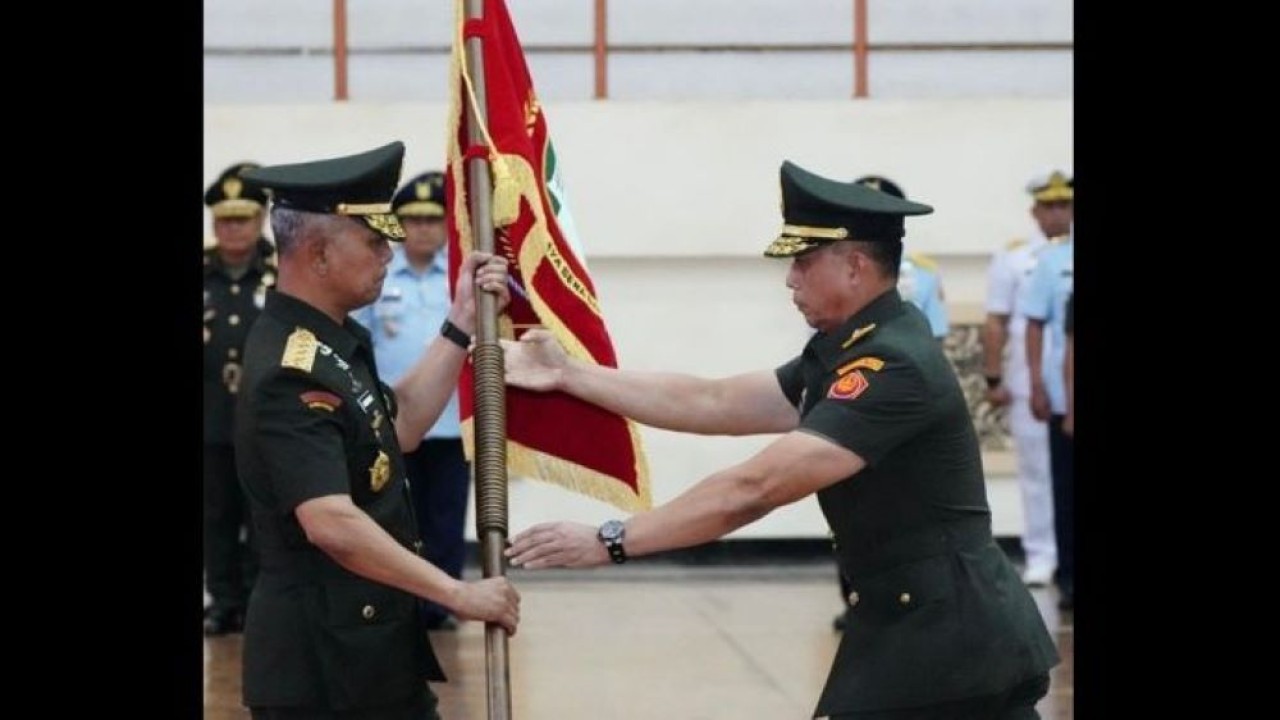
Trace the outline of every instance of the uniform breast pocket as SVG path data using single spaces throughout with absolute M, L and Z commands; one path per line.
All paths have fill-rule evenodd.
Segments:
M 374 305 L 374 313 L 383 332 L 393 337 L 398 333 L 404 318 L 404 298 L 398 288 L 390 288 Z
M 1073 289 L 1074 280 L 1073 273 L 1073 268 L 1065 268 L 1060 272 L 1059 279 L 1059 287 L 1062 294 L 1070 294 Z

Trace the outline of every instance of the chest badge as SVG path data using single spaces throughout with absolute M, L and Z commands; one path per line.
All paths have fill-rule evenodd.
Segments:
M 379 450 L 378 455 L 370 469 L 370 483 L 371 489 L 375 492 L 379 492 L 387 483 L 390 477 L 390 461 L 388 456 L 384 451 Z
M 856 398 L 869 387 L 869 383 L 861 371 L 854 371 L 841 377 L 831 385 L 827 395 L 827 399 L 848 400 Z

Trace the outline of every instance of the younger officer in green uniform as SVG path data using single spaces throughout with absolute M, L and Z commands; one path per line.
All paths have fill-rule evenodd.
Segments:
M 245 175 L 273 191 L 272 227 L 280 251 L 279 282 L 248 338 L 237 416 L 236 450 L 241 476 L 258 532 L 261 566 L 250 600 L 244 640 L 243 689 L 254 720 L 421 720 L 438 717 L 427 680 L 444 680 L 417 609 L 417 598 L 429 598 L 461 617 L 499 623 L 514 634 L 520 597 L 505 577 L 466 582 L 454 579 L 419 556 L 402 452 L 415 448 L 451 396 L 467 352 L 463 344 L 443 336 L 429 342 L 419 362 L 392 388 L 380 382 L 367 331 L 347 315 L 378 297 L 391 255 L 388 239 L 403 239 L 403 231 L 388 206 L 401 169 L 404 145 L 398 141 L 360 155 L 252 170 Z M 460 273 L 476 282 L 459 282 L 447 317 L 450 336 L 473 332 L 475 288 L 499 295 L 499 308 L 506 305 L 506 260 L 475 252 L 464 260 Z
M 275 284 L 274 246 L 261 235 L 266 215 L 267 196 L 264 190 L 244 181 L 240 174 L 258 165 L 239 162 L 225 170 L 206 190 L 204 200 L 212 215 L 215 243 L 203 253 L 203 485 L 204 511 L 203 544 L 206 586 L 212 601 L 204 620 L 204 634 L 214 636 L 240 631 L 256 565 L 247 508 L 237 475 L 233 442 L 233 417 L 235 400 L 240 384 L 244 345 L 250 327 L 263 306 L 267 291 Z
M 815 332 L 799 356 L 776 368 L 713 381 L 679 374 L 623 371 L 569 359 L 548 332 L 531 332 L 506 348 L 508 383 L 532 389 L 564 391 L 651 426 L 701 434 L 786 433 L 755 456 L 706 478 L 661 507 L 595 528 L 577 523 L 545 523 L 516 534 L 507 553 L 514 564 L 531 568 L 594 566 L 716 539 L 788 503 L 815 493 L 836 541 L 839 563 L 850 579 L 852 613 L 814 715 L 841 719 L 958 718 L 1035 718 L 1034 704 L 1046 693 L 1057 654 L 1034 601 L 993 539 L 977 438 L 954 373 L 920 310 L 902 299 L 894 287 L 902 253 L 903 217 L 931 212 L 932 208 L 860 185 L 827 180 L 786 162 L 781 169 L 784 226 L 765 256 L 793 259 L 787 280 L 795 304 Z

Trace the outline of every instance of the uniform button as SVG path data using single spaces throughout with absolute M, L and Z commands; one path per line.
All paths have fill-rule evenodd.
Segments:
M 907 592 L 902 592 L 899 597 L 899 602 L 904 605 L 908 605 L 911 600 L 911 595 Z
M 376 612 L 374 606 L 370 605 L 365 605 L 362 609 L 362 617 L 367 620 L 371 620 L 375 616 Z
M 236 359 L 238 355 L 238 350 L 235 348 L 228 348 L 228 357 L 231 359 Z
M 233 314 L 228 317 L 228 321 L 230 325 L 234 326 L 239 324 L 240 320 L 238 315 Z
M 849 606 L 852 607 L 857 605 L 859 601 L 859 594 L 855 591 L 849 593 L 847 600 Z
M 240 291 L 240 287 L 237 283 L 230 286 L 230 292 L 234 295 L 238 295 Z

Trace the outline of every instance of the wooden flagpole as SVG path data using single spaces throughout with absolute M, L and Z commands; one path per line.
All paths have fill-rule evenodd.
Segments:
M 480 540 L 482 572 L 485 578 L 505 575 L 506 565 L 503 554 L 508 534 L 508 513 L 504 363 L 498 332 L 496 295 L 478 291 L 476 295 L 477 331 L 472 359 L 474 370 L 474 402 L 476 503 L 477 531 Z M 497 623 L 486 623 L 485 632 L 488 720 L 510 720 L 511 708 L 507 631 Z M 467 159 L 469 208 L 475 250 L 493 254 L 495 247 L 492 214 L 492 189 L 490 168 L 485 157 Z M 473 85 L 478 107 L 463 102 L 469 148 L 486 143 L 481 128 L 486 122 L 486 88 L 481 38 L 469 37 L 464 40 L 465 64 Z M 465 20 L 483 17 L 484 0 L 465 0 Z

